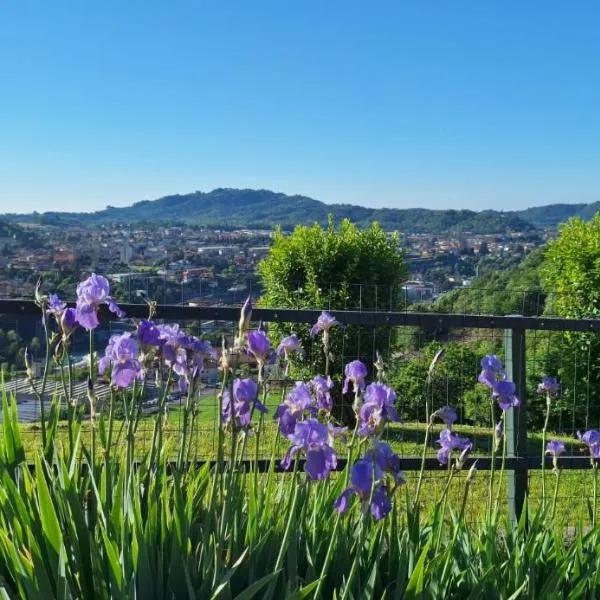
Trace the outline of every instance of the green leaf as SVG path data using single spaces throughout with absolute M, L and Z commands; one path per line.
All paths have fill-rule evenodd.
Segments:
M 242 592 L 236 596 L 235 596 L 234 600 L 249 600 L 252 598 L 268 584 L 272 580 L 278 576 L 281 571 L 277 571 L 267 575 L 256 581 L 249 586 Z
M 422 597 L 424 589 L 425 570 L 425 562 L 427 559 L 431 543 L 433 542 L 431 537 L 421 552 L 421 553 L 409 580 L 406 589 L 404 598 L 407 600 L 411 600 Z

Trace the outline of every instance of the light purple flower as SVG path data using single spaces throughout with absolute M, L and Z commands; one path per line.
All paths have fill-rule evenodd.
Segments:
M 552 398 L 556 397 L 559 393 L 560 389 L 560 385 L 555 377 L 548 376 L 543 378 L 541 384 L 540 382 L 537 388 L 537 394 L 545 394 L 548 398 Z
M 158 341 L 163 360 L 179 377 L 178 383 L 180 391 L 187 392 L 190 385 L 204 369 L 205 359 L 217 359 L 217 353 L 209 343 L 187 334 L 177 324 L 171 325 L 160 324 L 155 326 L 158 331 Z M 144 340 L 149 341 L 155 341 L 155 332 L 151 326 L 144 326 Z
M 234 382 L 233 387 L 233 402 L 229 390 L 226 390 L 223 396 L 222 408 L 223 412 L 223 422 L 227 424 L 231 423 L 233 428 L 236 430 L 246 429 L 250 426 L 253 408 L 265 414 L 267 413 L 267 408 L 257 399 L 258 387 L 256 383 L 250 378 L 242 379 L 237 378 Z
M 247 333 L 248 349 L 248 353 L 254 356 L 257 361 L 262 364 L 269 359 L 273 351 L 268 337 L 265 331 L 261 330 L 256 330 Z
M 66 302 L 62 301 L 56 294 L 50 294 L 48 298 L 47 307 L 47 313 L 51 314 L 57 318 L 58 320 L 67 306 Z
M 342 393 L 345 394 L 348 392 L 349 384 L 353 383 L 353 390 L 355 394 L 365 389 L 365 379 L 367 375 L 367 368 L 360 360 L 355 360 L 345 365 L 345 376 Z
M 357 433 L 362 436 L 367 436 L 379 433 L 382 427 L 386 422 L 391 421 L 399 422 L 400 419 L 394 406 L 394 402 L 396 398 L 395 392 L 389 387 L 380 383 L 371 383 L 366 389 L 364 396 L 365 401 L 359 412 L 359 426 Z
M 520 405 L 520 401 L 515 394 L 516 385 L 513 382 L 505 380 L 499 380 L 494 383 L 492 397 L 497 400 L 501 409 L 505 411 Z
M 328 375 L 327 379 L 317 374 L 309 383 L 310 388 L 315 396 L 317 408 L 323 410 L 330 412 L 332 410 L 333 404 L 330 392 L 333 386 L 333 381 Z
M 466 450 L 467 454 L 472 448 L 472 444 L 470 440 L 452 433 L 449 429 L 445 429 L 440 434 L 440 438 L 436 441 L 440 445 L 440 449 L 437 454 L 438 461 L 442 464 L 447 464 L 453 450 L 461 450 L 461 457 L 464 461 L 465 456 L 462 455 Z
M 458 419 L 458 415 L 456 409 L 448 405 L 446 405 L 435 411 L 432 416 L 434 418 L 438 418 L 445 423 L 449 429 Z
M 368 509 L 376 520 L 381 520 L 391 511 L 391 501 L 387 494 L 387 488 L 383 483 L 375 483 L 382 478 L 383 474 L 377 465 L 372 461 L 365 459 L 361 459 L 354 463 L 351 469 L 350 476 L 350 486 L 343 491 L 334 503 L 334 508 L 340 513 L 345 513 L 349 507 L 349 502 L 353 495 L 357 495 L 362 503 L 364 511 Z
M 317 335 L 320 331 L 328 332 L 335 326 L 340 324 L 332 315 L 325 311 L 324 310 L 318 318 L 316 323 L 312 327 L 310 331 L 310 336 L 313 337 Z
M 585 444 L 588 448 L 591 457 L 596 459 L 600 459 L 600 432 L 592 429 L 587 431 L 582 434 L 579 432 L 577 432 L 577 436 L 579 440 Z
M 50 294 L 48 298 L 46 312 L 54 317 L 55 321 L 59 326 L 63 335 L 63 340 L 66 340 L 71 334 L 77 326 L 77 313 L 75 309 L 71 308 L 67 308 L 67 304 L 63 301 L 55 294 Z
M 139 344 L 132 338 L 130 333 L 122 333 L 124 334 L 111 336 L 105 351 L 105 355 L 99 362 L 98 369 L 101 376 L 111 365 L 111 383 L 118 388 L 127 388 L 131 386 L 136 379 L 140 381 L 144 379 L 144 372 L 138 359 L 139 355 Z
M 496 381 L 505 377 L 505 373 L 501 360 L 495 355 L 486 355 L 481 361 L 482 370 L 478 378 L 478 381 L 490 388 L 493 388 Z
M 565 445 L 563 442 L 556 440 L 552 440 L 547 443 L 546 454 L 550 454 L 551 456 L 556 457 L 565 452 Z
M 107 305 L 110 311 L 117 315 L 120 319 L 126 314 L 120 309 L 114 300 L 110 295 L 110 289 L 108 281 L 104 276 L 93 274 L 77 286 L 77 299 L 76 306 L 78 323 L 84 327 L 88 331 L 95 329 L 99 323 L 97 313 L 101 305 Z
M 365 453 L 365 460 L 374 462 L 381 471 L 392 475 L 396 484 L 405 483 L 405 478 L 401 468 L 400 457 L 394 453 L 388 443 L 380 441 L 372 448 Z
M 289 361 L 293 354 L 303 355 L 304 353 L 302 348 L 299 342 L 297 335 L 293 334 L 283 338 L 277 348 L 276 353 L 279 358 L 284 358 Z
M 293 433 L 297 422 L 304 417 L 305 410 L 314 417 L 316 410 L 313 404 L 313 399 L 311 395 L 309 386 L 303 382 L 298 382 L 287 395 L 283 403 L 278 406 L 275 413 L 274 418 L 279 420 L 279 428 L 282 434 L 287 436 Z
M 286 437 L 293 443 L 280 463 L 283 469 L 289 469 L 292 459 L 301 449 L 306 453 L 305 471 L 311 480 L 325 479 L 331 470 L 337 466 L 337 458 L 334 450 L 329 444 L 329 431 L 327 425 L 321 424 L 315 417 L 295 424 L 294 432 Z

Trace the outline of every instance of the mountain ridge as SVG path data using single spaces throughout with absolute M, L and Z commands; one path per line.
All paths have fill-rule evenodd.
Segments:
M 530 208 L 519 211 L 509 211 L 452 209 L 440 210 L 417 208 L 372 208 L 349 204 L 329 204 L 301 195 L 289 195 L 268 190 L 218 188 L 211 191 L 169 195 L 153 200 L 142 200 L 126 207 L 107 206 L 104 210 L 87 213 L 52 212 L 25 214 L 6 214 L 0 216 L 11 221 L 34 221 L 61 224 L 77 223 L 90 225 L 111 222 L 186 222 L 218 227 L 272 228 L 276 224 L 287 230 L 298 224 L 326 223 L 329 213 L 337 220 L 348 218 L 362 226 L 376 220 L 386 229 L 396 229 L 406 233 L 441 233 L 447 231 L 478 233 L 505 233 L 513 231 L 529 231 L 541 228 L 553 228 L 574 215 L 588 219 L 600 209 L 600 202 L 589 204 L 556 204 Z

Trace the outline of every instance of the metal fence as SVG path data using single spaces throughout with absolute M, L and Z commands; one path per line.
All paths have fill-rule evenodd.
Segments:
M 428 341 L 447 343 L 450 338 L 459 343 L 475 343 L 483 340 L 503 348 L 507 375 L 515 384 L 522 405 L 507 413 L 506 431 L 507 441 L 507 508 L 515 518 L 520 515 L 527 495 L 531 496 L 537 487 L 542 461 L 541 444 L 534 450 L 528 432 L 528 409 L 537 401 L 528 378 L 528 370 L 540 369 L 537 356 L 526 353 L 527 343 L 536 348 L 548 344 L 559 344 L 573 334 L 585 334 L 595 339 L 600 332 L 600 320 L 512 316 L 495 316 L 417 312 L 348 310 L 332 312 L 351 334 L 363 338 L 356 343 L 342 343 L 343 361 L 360 358 L 373 363 L 377 349 L 390 353 L 387 360 L 410 362 Z M 574 439 L 568 453 L 559 461 L 565 473 L 580 471 L 585 474 L 585 479 L 568 480 L 565 499 L 581 503 L 589 495 L 591 471 L 588 457 L 582 455 L 573 435 L 577 427 L 598 426 L 589 416 L 595 413 L 591 358 L 588 353 L 587 365 L 584 360 L 578 368 L 583 377 L 572 385 L 573 398 L 565 402 L 565 413 L 578 411 L 583 415 L 579 421 L 566 415 L 557 421 L 556 432 Z M 161 305 L 156 307 L 155 319 L 188 323 L 194 333 L 216 337 L 222 334 L 234 335 L 239 315 L 239 307 L 200 307 Z M 216 393 L 214 382 L 208 382 L 199 404 L 210 418 L 199 423 L 194 435 L 203 441 L 194 458 L 199 461 L 211 460 L 215 453 Z M 0 300 L 0 317 L 6 328 L 34 328 L 39 336 L 40 319 L 38 307 L 31 301 Z M 284 324 L 292 328 L 300 328 L 315 323 L 320 310 L 257 308 L 252 312 L 253 323 Z M 103 316 L 103 326 L 95 332 L 99 349 L 112 331 L 123 331 L 131 327 L 130 319 L 146 318 L 149 310 L 145 304 L 122 305 L 128 317 L 118 322 L 108 311 Z M 421 458 L 410 441 L 421 434 L 408 424 L 393 431 L 394 440 L 407 448 L 402 457 L 402 467 L 408 473 L 420 470 Z M 479 438 L 475 446 L 478 470 L 485 471 L 492 467 L 490 431 L 468 430 Z M 401 356 L 392 356 L 392 334 L 417 336 L 416 350 L 408 350 Z M 439 473 L 442 468 L 434 456 L 435 447 L 431 445 L 424 465 L 429 473 Z M 34 421 L 40 416 L 33 404 L 29 413 L 19 406 L 23 421 Z M 463 364 L 465 372 L 476 379 L 478 363 Z M 376 332 L 389 332 L 387 348 L 376 347 L 384 338 L 374 336 Z M 151 424 L 149 420 L 147 428 L 140 427 L 138 436 L 150 438 Z M 309 357 L 322 351 L 317 342 L 306 350 Z M 176 434 L 179 426 L 176 418 L 168 421 L 172 432 Z M 454 398 L 448 396 L 435 402 L 454 404 Z M 26 394 L 26 390 L 14 384 L 16 394 Z M 550 473 L 552 465 L 549 457 L 544 465 Z M 468 423 L 468 418 L 461 412 L 462 424 Z M 574 359 L 565 354 L 561 359 L 566 362 Z M 405 399 L 398 398 L 401 411 Z M 175 415 L 178 407 L 175 401 L 172 408 Z M 500 458 L 496 458 L 496 468 L 500 468 Z M 35 423 L 30 434 L 36 435 Z M 340 459 L 339 468 L 345 465 Z

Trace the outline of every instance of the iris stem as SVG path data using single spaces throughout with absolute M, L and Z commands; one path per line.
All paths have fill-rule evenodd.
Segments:
M 597 482 L 598 478 L 597 476 L 598 470 L 598 466 L 594 460 L 592 467 L 593 467 L 593 506 L 592 523 L 592 527 L 595 527 L 596 523 L 597 505 Z
M 559 485 L 561 473 L 561 469 L 556 469 L 556 475 L 555 484 L 552 507 L 551 518 L 553 520 L 555 516 L 556 507 L 558 494 Z
M 432 427 L 433 427 L 433 421 L 429 419 L 425 432 L 425 436 L 423 444 L 422 454 L 421 459 L 421 465 L 414 499 L 413 504 L 414 507 L 418 506 L 423 477 L 425 469 L 426 454 L 427 450 L 427 446 Z
M 549 395 L 547 395 L 546 402 L 546 412 L 544 426 L 542 432 L 542 464 L 541 468 L 542 490 L 542 507 L 545 507 L 546 503 L 546 497 L 545 474 L 546 452 L 546 438 L 548 425 L 549 421 L 551 404 Z
M 503 445 L 501 467 L 499 484 L 497 489 L 494 509 L 493 520 L 495 523 L 497 518 L 500 499 L 500 495 L 502 487 L 504 481 L 504 477 L 506 461 L 507 449 L 507 437 L 505 434 L 503 437 Z M 502 422 L 503 432 L 505 429 L 506 411 L 502 411 Z
M 492 442 L 492 458 L 490 472 L 488 491 L 488 498 L 486 514 L 486 520 L 489 519 L 492 513 L 492 503 L 494 488 L 495 467 L 497 446 L 496 442 L 495 425 L 494 402 L 492 398 L 490 402 L 491 412 Z

